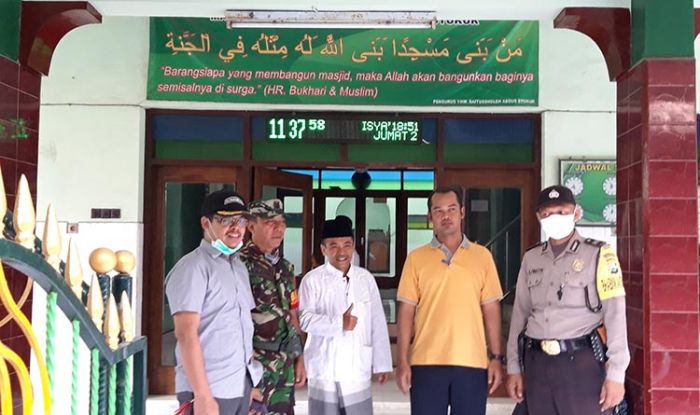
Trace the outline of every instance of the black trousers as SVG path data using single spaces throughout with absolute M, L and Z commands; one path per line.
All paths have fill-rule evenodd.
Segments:
M 550 356 L 539 350 L 526 348 L 524 362 L 524 374 L 528 411 L 532 415 L 611 415 L 611 410 L 601 414 L 600 395 L 605 376 L 604 365 L 596 360 L 591 349 L 586 348 L 575 352 L 565 352 L 555 356 Z
M 484 415 L 486 410 L 487 386 L 487 371 L 484 369 L 456 366 L 424 365 L 426 366 L 412 366 L 412 374 L 410 394 L 411 410 L 411 415 L 446 415 L 448 411 L 452 415 Z

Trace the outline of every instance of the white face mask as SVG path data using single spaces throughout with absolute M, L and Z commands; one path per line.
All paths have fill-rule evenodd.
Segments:
M 545 218 L 540 220 L 542 228 L 548 238 L 557 239 L 562 239 L 570 235 L 575 226 L 575 215 L 573 213 L 569 215 L 553 214 Z

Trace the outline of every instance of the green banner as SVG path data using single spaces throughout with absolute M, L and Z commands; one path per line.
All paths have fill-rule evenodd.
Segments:
M 586 225 L 602 225 L 611 226 L 616 224 L 616 162 L 612 160 L 560 160 L 561 184 L 571 189 L 583 211 L 583 216 L 579 224 Z
M 20 29 L 21 0 L 0 0 L 0 20 L 3 24 L 0 24 L 0 56 L 4 56 L 14 61 L 18 60 L 19 47 Z
M 538 60 L 539 34 L 537 21 L 472 21 L 468 24 L 440 24 L 433 29 L 242 28 L 227 29 L 224 21 L 204 18 L 151 18 L 148 100 L 305 104 L 409 105 L 422 106 L 444 105 L 479 106 L 499 105 L 514 106 L 535 106 L 538 102 Z

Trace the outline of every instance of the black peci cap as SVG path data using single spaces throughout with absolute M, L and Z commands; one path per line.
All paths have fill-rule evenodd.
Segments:
M 245 203 L 242 197 L 236 192 L 228 190 L 220 190 L 211 193 L 206 196 L 201 207 L 201 216 L 210 216 L 216 214 L 221 216 L 248 215 Z
M 334 219 L 330 220 L 326 220 L 323 225 L 322 234 L 322 240 L 327 238 L 340 237 L 354 237 L 352 229 L 352 221 L 348 217 L 344 216 L 339 216 Z
M 337 215 L 335 219 L 336 222 L 341 226 L 352 229 L 353 226 L 352 221 L 348 216 L 344 215 Z
M 576 200 L 571 190 L 567 187 L 559 185 L 554 185 L 544 189 L 539 193 L 537 201 L 537 210 L 538 210 L 545 206 L 552 204 L 572 204 L 576 205 Z

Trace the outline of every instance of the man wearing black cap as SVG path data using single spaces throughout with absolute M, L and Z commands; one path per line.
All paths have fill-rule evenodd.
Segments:
M 526 392 L 528 413 L 538 415 L 588 415 L 598 413 L 610 414 L 615 406 L 623 400 L 625 371 L 630 359 L 627 342 L 625 307 L 625 294 L 619 262 L 613 249 L 603 242 L 581 237 L 575 229 L 575 223 L 583 215 L 571 191 L 564 186 L 552 186 L 542 190 L 538 198 L 536 215 L 548 240 L 528 250 L 524 256 L 518 278 L 508 344 L 508 393 L 517 401 L 521 403 Z
M 202 204 L 200 223 L 203 230 L 203 239 L 197 248 L 180 259 L 166 278 L 166 292 L 174 323 L 174 332 L 177 340 L 176 351 L 176 394 L 181 405 L 194 399 L 193 415 L 248 415 L 251 395 L 260 396 L 251 388 L 261 380 L 262 368 L 253 358 L 253 326 L 251 311 L 255 306 L 246 268 L 235 254 L 241 246 L 248 215 L 242 198 L 234 192 L 222 190 L 210 193 Z
M 301 328 L 308 334 L 304 352 L 309 389 L 309 415 L 372 415 L 371 385 L 372 375 L 377 374 L 380 383 L 385 383 L 392 369 L 392 364 L 387 325 L 378 288 L 373 276 L 365 269 L 352 265 L 351 261 L 355 246 L 351 221 L 346 218 L 338 218 L 323 222 L 321 249 L 328 262 L 312 270 L 303 278 L 299 292 L 299 304 Z

